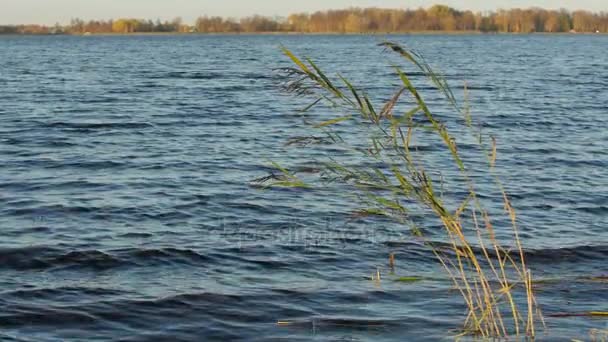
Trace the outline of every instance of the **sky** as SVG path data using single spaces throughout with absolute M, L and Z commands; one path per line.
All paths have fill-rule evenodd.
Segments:
M 186 22 L 193 22 L 196 17 L 204 14 L 238 18 L 244 16 L 255 14 L 270 16 L 284 16 L 296 12 L 310 12 L 318 10 L 358 7 L 409 8 L 428 7 L 438 2 L 459 9 L 470 9 L 476 11 L 494 10 L 500 8 L 531 7 L 535 6 L 551 9 L 567 8 L 572 10 L 581 9 L 596 11 L 608 11 L 608 0 L 439 0 L 435 1 L 423 0 L 302 0 L 297 1 L 293 0 L 0 0 L 0 24 L 19 24 L 34 23 L 51 25 L 58 22 L 64 24 L 76 17 L 84 19 L 106 19 L 122 17 L 130 17 L 152 19 L 170 19 L 181 16 Z

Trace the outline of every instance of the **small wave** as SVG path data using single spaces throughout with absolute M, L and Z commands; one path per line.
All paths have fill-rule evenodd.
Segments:
M 103 96 L 105 97 L 91 98 L 87 98 L 80 100 L 80 103 L 85 104 L 96 104 L 115 103 L 119 102 L 123 99 L 117 97 L 113 97 Z M 124 94 L 126 92 L 122 90 L 120 91 L 112 92 L 108 91 L 108 93 L 120 94 Z
M 55 162 L 45 166 L 45 168 L 50 169 L 61 168 L 77 168 L 98 170 L 107 169 L 112 169 L 121 168 L 128 164 L 125 163 L 107 160 L 103 161 L 88 161 L 84 161 L 72 162 L 65 162 L 61 161 Z
M 43 139 L 37 139 L 38 137 L 32 135 L 33 132 L 28 131 L 24 131 L 17 134 L 23 134 L 27 135 L 23 138 L 17 139 L 12 138 L 6 139 L 1 139 L 0 142 L 7 145 L 27 145 L 32 146 L 32 145 L 45 147 L 46 148 L 56 148 L 73 147 L 78 145 L 71 142 L 55 139 L 47 136 Z
M 44 269 L 51 265 L 43 259 L 55 253 L 59 253 L 59 250 L 53 248 L 38 246 L 9 249 L 0 249 L 0 268 L 6 268 L 19 270 L 36 269 Z
M 488 91 L 494 91 L 495 89 L 494 87 L 488 86 L 471 86 L 467 85 L 466 88 L 468 90 Z M 452 89 L 463 90 L 465 89 L 465 86 L 454 86 L 456 87 L 452 87 Z
M 566 262 L 575 262 L 603 260 L 608 258 L 608 245 L 582 245 L 573 247 L 559 248 L 527 249 L 524 252 L 527 261 L 532 264 L 541 264 L 548 261 L 553 263 Z M 425 257 L 432 256 L 430 246 L 418 245 L 411 242 L 388 242 L 387 246 L 401 250 L 407 251 L 409 259 L 417 258 L 416 254 L 421 257 Z M 449 255 L 454 254 L 453 245 L 442 241 L 427 241 L 427 243 Z M 483 256 L 485 254 L 479 246 L 471 246 L 474 253 L 479 256 Z M 492 257 L 496 257 L 496 252 L 489 248 L 486 252 Z M 518 252 L 512 252 L 511 257 L 515 260 L 519 259 Z M 513 251 L 516 249 L 509 249 Z
M 272 74 L 252 73 L 245 73 L 243 74 L 235 75 L 237 79 L 255 80 L 262 79 L 275 79 L 275 78 Z
M 188 249 L 167 248 L 161 249 L 127 249 L 107 251 L 91 250 L 79 250 L 67 252 L 61 249 L 39 246 L 13 249 L 0 249 L 0 269 L 29 270 L 47 270 L 73 268 L 87 268 L 97 270 L 103 270 L 131 266 L 150 266 L 160 264 L 174 264 L 200 266 L 208 263 L 210 258 Z
M 76 122 L 51 122 L 49 123 L 44 123 L 47 127 L 68 129 L 85 130 L 98 130 L 121 129 L 140 129 L 153 127 L 155 126 L 149 123 L 133 122 L 112 122 L 98 123 Z
M 0 297 L 7 299 L 14 298 L 12 299 L 31 300 L 42 300 L 58 298 L 64 298 L 70 296 L 76 297 L 89 296 L 95 298 L 99 296 L 120 296 L 125 295 L 125 292 L 113 289 L 94 287 L 60 287 L 56 288 L 45 288 L 23 289 L 1 292 Z
M 608 211 L 608 206 L 587 206 L 583 207 L 578 207 L 574 208 L 574 210 L 597 215 L 605 215 Z
M 405 74 L 409 77 L 426 77 L 426 75 L 424 72 L 416 71 L 404 71 Z M 393 77 L 397 76 L 397 73 L 395 72 L 388 72 L 381 76 L 388 77 Z
M 142 83 L 144 84 L 139 84 L 135 86 L 138 88 L 162 88 L 166 87 L 165 85 L 157 83 Z
M 91 268 L 97 270 L 102 270 L 114 268 L 125 264 L 124 260 L 97 250 L 90 250 L 86 251 L 76 251 L 55 257 L 49 260 L 50 265 L 57 267 L 79 267 Z
M 93 316 L 83 312 L 59 309 L 39 308 L 34 308 L 36 309 L 24 310 L 18 313 L 8 314 L 0 314 L 0 326 L 7 328 L 8 327 L 16 327 L 23 326 L 25 321 L 29 326 L 34 325 L 41 325 L 52 326 L 55 328 L 63 326 L 79 324 L 80 325 L 88 323 L 90 324 L 95 322 L 98 320 Z
M 155 214 L 144 213 L 142 216 L 148 219 L 155 220 L 184 220 L 189 219 L 193 217 L 193 215 L 187 212 L 183 211 L 176 210 L 172 210 L 172 211 L 163 212 Z
M 404 324 L 400 321 L 394 320 L 368 319 L 340 317 L 315 317 L 317 318 L 311 318 L 290 320 L 278 321 L 279 326 L 295 327 L 343 327 L 353 329 L 385 328 L 391 326 L 398 326 Z
M 154 235 L 150 233 L 149 233 L 130 232 L 120 235 L 121 238 L 134 239 L 144 239 L 153 237 Z
M 222 73 L 206 72 L 180 72 L 174 71 L 176 72 L 171 72 L 149 76 L 146 78 L 151 79 L 186 79 L 207 80 L 211 80 L 220 78 L 224 77 Z
M 594 261 L 599 260 L 605 260 L 608 256 L 608 245 L 583 245 L 564 248 L 553 248 L 530 250 L 526 250 L 526 258 L 531 263 L 536 263 L 546 261 L 556 262 L 565 261 L 572 262 L 590 260 Z
M 26 217 L 50 216 L 54 215 L 61 214 L 67 215 L 74 214 L 93 213 L 99 209 L 94 207 L 78 206 L 50 205 L 47 206 L 27 207 L 23 207 L 12 209 L 7 209 L 0 211 L 3 214 Z
M 128 255 L 137 260 L 147 262 L 150 260 L 158 260 L 173 263 L 177 263 L 194 265 L 198 265 L 209 262 L 212 259 L 189 249 L 166 248 L 164 249 L 149 249 L 128 251 Z

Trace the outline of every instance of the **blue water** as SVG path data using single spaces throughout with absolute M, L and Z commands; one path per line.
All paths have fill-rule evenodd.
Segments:
M 385 219 L 352 217 L 359 204 L 337 185 L 311 190 L 263 190 L 250 186 L 250 180 L 267 175 L 272 160 L 304 172 L 321 156 L 284 146 L 287 139 L 307 132 L 294 113 L 305 100 L 283 95 L 275 68 L 290 65 L 279 49 L 281 43 L 298 53 L 310 56 L 326 69 L 342 73 L 372 94 L 389 95 L 398 85 L 390 66 L 400 61 L 378 47 L 379 37 L 351 36 L 136 36 L 128 37 L 0 37 L 0 315 L 1 341 L 194 341 L 211 340 L 360 341 L 449 340 L 463 320 L 462 298 L 444 281 L 402 283 L 386 280 L 379 284 L 368 280 L 378 267 L 386 275 L 389 253 L 396 253 L 398 276 L 427 276 L 437 280 L 445 275 L 427 248 L 413 240 L 402 225 Z M 530 266 L 537 278 L 607 277 L 608 234 L 608 36 L 411 36 L 391 37 L 423 53 L 434 66 L 442 70 L 459 94 L 466 80 L 475 119 L 498 140 L 500 173 L 514 199 Z M 558 312 L 608 311 L 607 282 L 549 282 L 538 289 L 538 299 L 547 316 L 547 340 L 589 339 L 590 329 L 608 329 L 608 319 L 549 317 Z M 278 326 L 280 320 L 296 320 L 293 326 Z

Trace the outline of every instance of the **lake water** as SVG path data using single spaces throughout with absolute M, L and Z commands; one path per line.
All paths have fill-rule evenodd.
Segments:
M 389 341 L 450 339 L 464 320 L 462 298 L 443 280 L 399 284 L 388 277 L 379 285 L 368 279 L 379 266 L 386 273 L 388 254 L 396 252 L 398 276 L 445 276 L 428 249 L 415 242 L 401 225 L 382 219 L 354 219 L 351 213 L 361 205 L 335 187 L 307 191 L 255 189 L 248 181 L 267 174 L 270 160 L 301 169 L 312 166 L 312 155 L 283 146 L 287 138 L 306 132 L 293 114 L 304 102 L 280 93 L 275 68 L 290 65 L 279 49 L 281 43 L 299 54 L 309 55 L 333 75 L 338 71 L 372 93 L 387 94 L 397 89 L 391 65 L 400 61 L 376 46 L 382 38 L 365 36 L 163 36 L 95 37 L 0 37 L 0 309 L 0 340 L 5 341 L 79 341 L 86 340 L 161 341 L 241 340 L 246 341 Z M 429 62 L 443 71 L 458 92 L 467 81 L 474 115 L 498 139 L 500 171 L 517 208 L 529 264 L 536 277 L 565 279 L 538 288 L 538 298 L 546 313 L 608 311 L 607 282 L 575 282 L 576 277 L 607 277 L 608 273 L 608 36 L 411 36 L 389 37 L 423 53 Z M 590 329 L 608 329 L 607 319 L 547 317 L 547 340 L 589 339 Z M 296 320 L 297 325 L 277 326 L 278 320 Z

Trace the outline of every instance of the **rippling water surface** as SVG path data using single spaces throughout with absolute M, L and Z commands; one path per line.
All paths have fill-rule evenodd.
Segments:
M 289 65 L 278 49 L 282 43 L 299 54 L 308 54 L 327 69 L 341 72 L 372 93 L 387 94 L 396 89 L 390 66 L 398 61 L 375 46 L 380 38 L 357 36 L 171 36 L 135 37 L 0 37 L 0 291 L 0 339 L 6 341 L 114 340 L 135 341 L 182 340 L 388 341 L 449 339 L 450 331 L 459 327 L 463 318 L 462 298 L 452 291 L 429 250 L 412 241 L 404 228 L 388 220 L 354 219 L 350 213 L 359 205 L 338 189 L 262 191 L 249 186 L 249 180 L 266 175 L 270 159 L 302 170 L 312 166 L 313 156 L 284 147 L 284 140 L 305 132 L 293 113 L 302 103 L 279 93 L 274 68 Z M 579 283 L 568 279 L 608 276 L 608 231 L 608 36 L 400 36 L 391 38 L 421 51 L 433 65 L 442 69 L 459 93 L 467 80 L 476 117 L 499 141 L 499 169 L 514 198 L 531 266 L 537 277 L 565 279 L 543 285 L 537 293 L 546 313 L 608 310 L 608 285 L 603 281 Z M 587 340 L 590 328 L 608 329 L 607 319 L 547 318 L 549 340 L 572 337 Z M 379 286 L 367 279 L 377 267 L 386 268 L 387 254 L 395 252 L 400 276 L 427 276 L 436 280 L 413 283 L 384 282 Z M 278 320 L 295 320 L 293 326 L 276 326 Z

